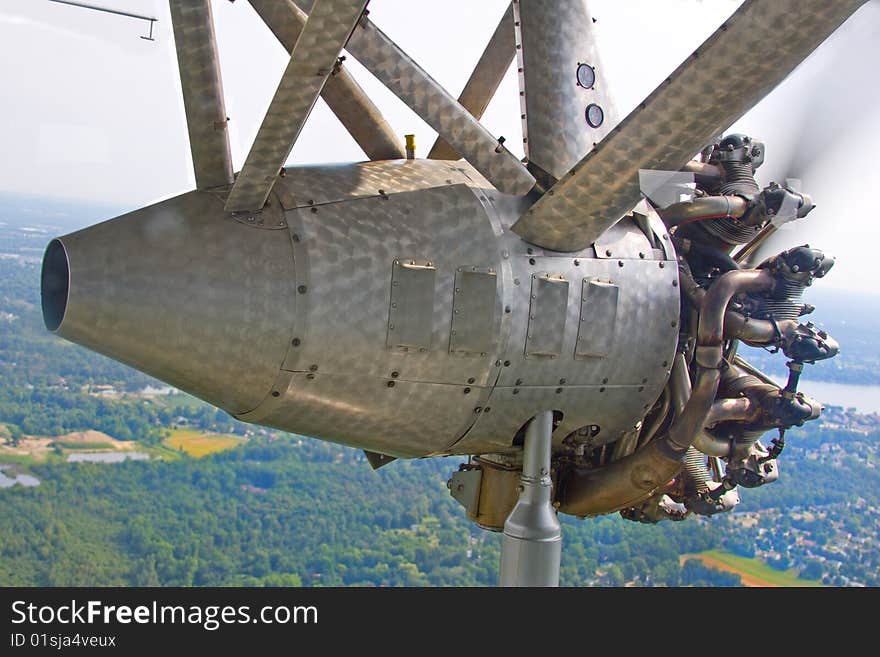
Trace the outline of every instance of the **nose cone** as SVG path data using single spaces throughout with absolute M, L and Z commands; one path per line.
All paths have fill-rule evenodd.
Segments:
M 235 414 L 253 410 L 268 394 L 290 345 L 295 298 L 292 252 L 289 234 L 281 221 L 272 222 L 273 229 L 239 223 L 224 213 L 222 200 L 204 192 L 192 192 L 53 240 L 45 252 L 41 281 L 43 315 L 46 328 L 63 337 L 132 366 Z
M 58 329 L 64 317 L 68 299 L 69 285 L 69 271 L 67 255 L 63 245 L 59 240 L 55 239 L 49 243 L 44 256 L 41 277 L 41 297 L 44 322 L 47 329 L 54 332 Z

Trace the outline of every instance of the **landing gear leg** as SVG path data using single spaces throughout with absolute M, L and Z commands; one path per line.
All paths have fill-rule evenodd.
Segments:
M 551 441 L 553 414 L 551 410 L 537 415 L 531 420 L 526 432 L 524 444 L 524 455 L 520 497 L 504 524 L 501 560 L 500 586 L 521 587 L 529 586 L 554 587 L 559 585 L 561 550 L 561 527 L 554 509 L 551 504 L 551 487 L 550 466 L 552 445 Z

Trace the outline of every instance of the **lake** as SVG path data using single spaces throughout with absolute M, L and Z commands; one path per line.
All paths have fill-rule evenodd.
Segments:
M 95 452 L 83 453 L 77 453 L 69 454 L 67 458 L 67 462 L 87 462 L 110 463 L 119 463 L 128 460 L 146 460 L 150 458 L 148 454 L 140 452 Z
M 19 474 L 14 477 L 7 476 L 2 470 L 7 466 L 0 466 L 0 488 L 9 488 L 17 484 L 27 487 L 39 486 L 40 482 L 39 480 L 31 475 L 25 474 Z
M 880 413 L 880 386 L 874 385 L 860 385 L 820 382 L 801 379 L 798 386 L 798 390 L 828 406 L 830 405 L 848 408 L 855 407 L 860 413 Z M 773 378 L 781 385 L 785 385 L 785 379 Z

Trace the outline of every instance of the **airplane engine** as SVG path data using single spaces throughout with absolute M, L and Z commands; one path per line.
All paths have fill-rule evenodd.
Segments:
M 814 209 L 791 166 L 762 190 L 753 175 L 765 159 L 764 142 L 742 134 L 720 134 L 774 89 L 863 5 L 865 0 L 752 0 L 741 5 L 693 54 L 625 117 L 619 116 L 598 47 L 596 20 L 583 0 L 512 0 L 459 97 L 455 98 L 369 19 L 366 0 L 248 0 L 290 57 L 243 165 L 235 174 L 210 1 L 171 1 L 169 6 L 197 190 L 51 241 L 45 256 L 42 277 L 43 313 L 48 330 L 142 370 L 250 422 L 362 448 L 375 469 L 397 458 L 468 454 L 447 485 L 479 526 L 503 532 L 500 582 L 504 585 L 558 585 L 561 535 L 557 512 L 584 517 L 616 512 L 645 523 L 729 511 L 739 502 L 738 491 L 775 481 L 786 430 L 819 416 L 821 405 L 796 390 L 805 364 L 836 355 L 839 346 L 824 330 L 798 319 L 813 309 L 800 300 L 805 289 L 828 272 L 835 261 L 807 245 L 767 254 L 775 230 Z M 287 168 L 286 162 L 320 96 L 371 161 L 356 164 Z M 439 135 L 426 160 L 416 159 L 412 135 L 401 141 L 343 64 L 350 55 Z M 479 120 L 515 59 L 524 159 L 513 154 Z M 790 379 L 782 387 L 737 354 L 739 343 L 781 351 L 789 360 Z M 759 438 L 770 429 L 779 435 L 768 447 Z
M 42 277 L 45 324 L 57 334 L 137 368 L 226 410 L 237 418 L 396 457 L 520 452 L 526 422 L 543 408 L 555 411 L 557 444 L 582 436 L 608 450 L 634 431 L 667 383 L 677 342 L 679 309 L 678 271 L 671 241 L 656 213 L 643 204 L 589 248 L 565 254 L 530 245 L 508 230 L 529 203 L 525 198 L 500 194 L 464 162 L 399 161 L 287 169 L 262 213 L 224 213 L 222 198 L 210 192 L 191 192 L 54 240 L 47 250 Z

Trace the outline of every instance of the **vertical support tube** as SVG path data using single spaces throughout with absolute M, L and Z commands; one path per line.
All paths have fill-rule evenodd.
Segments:
M 206 0 L 183 2 L 179 0 L 170 0 L 170 9 L 192 157 L 197 189 L 207 189 L 233 183 L 233 173 L 222 84 L 210 2 Z
M 561 527 L 554 509 L 551 504 L 551 485 L 550 468 L 552 444 L 552 411 L 546 411 L 534 416 L 527 429 L 524 444 L 524 457 L 520 497 L 505 523 L 503 535 L 500 576 L 500 586 L 519 587 L 531 586 L 554 587 L 559 585 L 561 550 Z

